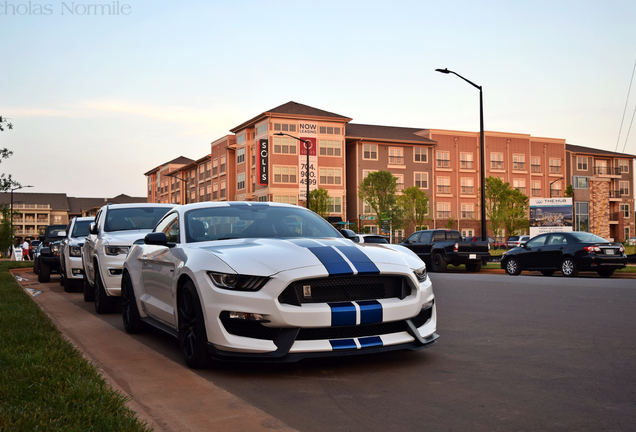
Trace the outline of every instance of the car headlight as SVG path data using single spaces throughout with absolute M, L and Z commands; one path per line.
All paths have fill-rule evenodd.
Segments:
M 414 270 L 414 273 L 418 280 L 418 281 L 423 282 L 427 279 L 427 271 L 425 266 L 421 267 L 421 268 Z
M 257 291 L 261 289 L 269 279 L 268 277 L 252 276 L 246 276 L 234 274 L 220 273 L 209 271 L 208 274 L 215 286 L 221 288 L 239 291 Z
M 127 255 L 130 248 L 129 246 L 107 246 L 106 245 L 105 250 L 106 255 L 114 256 L 121 255 Z
M 56 254 L 60 253 L 59 252 L 60 247 L 59 244 L 51 244 L 50 247 L 52 253 Z
M 72 257 L 81 257 L 81 248 L 78 246 L 71 246 L 69 249 L 69 255 Z

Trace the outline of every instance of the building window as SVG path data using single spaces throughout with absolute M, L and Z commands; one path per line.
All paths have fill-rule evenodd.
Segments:
M 297 196 L 286 196 L 274 195 L 273 200 L 274 202 L 287 204 L 291 204 L 296 205 L 297 203 Z
M 629 187 L 629 182 L 627 181 L 620 181 L 619 184 L 620 192 L 621 196 L 625 196 L 630 194 Z
M 319 154 L 322 156 L 334 156 L 341 157 L 341 142 L 332 140 L 319 140 Z
M 219 188 L 218 183 L 216 183 L 213 185 L 213 189 L 212 196 L 213 200 L 217 200 L 218 198 L 218 190 Z
M 460 169 L 474 169 L 473 153 L 460 153 Z
M 199 170 L 200 178 L 202 178 L 205 170 L 205 166 L 206 165 L 202 164 L 199 166 Z
M 329 205 L 328 209 L 329 213 L 341 213 L 342 211 L 342 207 L 341 202 L 342 198 L 340 197 L 330 197 L 329 200 Z
M 575 227 L 576 231 L 582 231 L 587 232 L 589 229 L 589 202 L 575 202 L 575 214 L 576 212 L 575 221 Z
M 541 173 L 541 158 L 539 157 L 532 157 L 531 160 L 531 172 L 534 173 Z
M 541 197 L 541 181 L 532 181 L 531 184 L 531 193 L 533 197 Z
M 320 134 L 339 135 L 340 135 L 340 127 L 320 126 L 319 129 Z
M 627 241 L 630 237 L 630 228 L 628 227 L 624 227 L 624 241 Z
M 220 197 L 221 199 L 225 199 L 226 195 L 226 182 L 224 179 L 222 182 L 221 180 L 220 193 Z
M 461 218 L 464 219 L 473 219 L 474 217 L 474 205 L 472 204 L 466 204 L 462 203 L 461 206 Z
M 393 174 L 396 179 L 396 188 L 398 192 L 403 191 L 404 189 L 404 176 L 401 174 Z
M 450 207 L 450 203 L 438 203 L 437 206 L 437 219 L 449 219 L 451 216 Z
M 415 172 L 414 175 L 414 185 L 422 189 L 427 189 L 428 187 L 428 173 L 424 172 Z
M 514 179 L 513 180 L 513 188 L 518 190 L 519 191 L 524 194 L 526 194 L 526 179 L 516 178 Z
M 574 189 L 588 189 L 588 177 L 580 176 L 574 176 L 573 179 L 573 183 L 572 185 Z
M 438 151 L 436 154 L 436 164 L 437 168 L 450 168 L 450 153 L 446 151 Z
M 472 178 L 461 178 L 461 194 L 466 195 L 474 195 L 474 179 Z
M 437 177 L 437 193 L 440 194 L 450 194 L 450 177 Z
M 204 197 L 205 193 L 205 191 L 204 187 L 200 187 L 199 190 L 199 195 L 200 197 Z
M 427 158 L 428 153 L 428 149 L 425 147 L 414 147 L 414 162 L 427 162 L 428 156 Z
M 399 147 L 398 147 L 389 147 L 389 165 L 404 165 L 403 148 Z
M 243 134 L 237 135 L 236 143 L 239 144 L 244 143 L 246 139 L 246 135 L 244 132 Z
M 551 185 L 550 193 L 550 197 L 560 197 L 562 196 L 561 189 L 561 182 L 562 181 L 558 180 Z
M 363 147 L 363 159 L 372 160 L 377 160 L 378 158 L 377 149 L 377 145 L 375 144 L 367 144 L 365 143 Z
M 525 159 L 525 155 L 521 154 L 513 154 L 513 170 L 518 171 L 524 171 L 526 170 Z
M 245 149 L 244 147 L 242 148 L 237 149 L 236 156 L 237 154 L 237 164 L 239 164 L 245 162 Z
M 215 176 L 218 174 L 218 159 L 215 158 L 213 161 L 212 170 L 212 175 Z
M 504 169 L 503 158 L 503 153 L 491 153 L 490 157 L 491 161 L 491 169 L 494 170 L 502 170 Z
M 474 230 L 472 229 L 462 229 L 462 236 L 465 238 L 469 238 L 474 236 Z
M 274 139 L 274 153 L 277 154 L 293 154 L 293 155 L 297 154 L 297 140 L 291 137 L 287 137 L 275 136 Z
M 338 185 L 342 184 L 342 173 L 341 175 L 342 170 L 338 168 L 320 168 L 319 172 L 320 178 L 320 183 L 325 185 L 329 184 L 333 184 Z
M 297 167 L 291 166 L 274 166 L 274 183 L 297 183 L 296 171 Z
M 577 156 L 577 170 L 582 171 L 587 171 L 588 169 L 588 157 L 582 156 Z
M 549 162 L 549 173 L 552 174 L 560 174 L 561 172 L 561 159 L 551 158 Z
M 220 168 L 219 170 L 220 174 L 224 174 L 226 170 L 226 157 L 224 154 L 220 159 Z
M 240 190 L 245 189 L 245 173 L 239 173 L 241 174 L 237 174 L 237 189 Z
M 620 212 L 623 213 L 623 217 L 626 219 L 629 219 L 630 217 L 630 205 L 628 204 L 620 204 Z
M 263 134 L 263 133 L 267 132 L 267 123 L 266 123 L 257 127 L 257 135 Z
M 619 159 L 618 161 L 618 165 L 620 173 L 629 173 L 629 161 L 627 160 Z
M 296 125 L 294 124 L 288 124 L 274 123 L 274 131 L 294 132 L 296 131 Z

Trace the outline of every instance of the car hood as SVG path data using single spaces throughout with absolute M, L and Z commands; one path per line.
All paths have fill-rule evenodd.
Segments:
M 357 245 L 349 240 L 333 238 L 325 239 L 240 239 L 210 242 L 200 246 L 199 251 L 213 254 L 224 262 L 239 274 L 265 275 L 269 276 L 282 271 L 313 267 L 323 267 L 328 275 L 368 273 L 377 273 L 383 271 L 407 271 L 423 267 L 424 264 L 419 257 L 406 248 L 384 247 L 376 244 L 372 246 Z

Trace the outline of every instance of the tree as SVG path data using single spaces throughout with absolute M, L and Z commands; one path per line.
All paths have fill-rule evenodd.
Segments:
M 573 187 L 572 185 L 568 185 L 565 190 L 564 195 L 566 197 L 570 197 L 571 199 L 574 195 Z
M 407 225 L 412 222 L 414 225 L 415 230 L 424 225 L 424 223 L 430 220 L 427 216 L 429 213 L 429 196 L 417 186 L 411 186 L 403 191 L 402 195 L 397 196 L 398 205 L 403 209 Z
M 5 192 L 9 190 L 14 187 L 19 187 L 20 184 L 12 180 L 11 175 L 5 175 L 3 172 L 0 176 L 0 192 Z M 13 130 L 13 124 L 9 122 L 7 118 L 0 116 L 0 131 L 4 131 L 6 129 Z M 8 158 L 14 153 L 6 148 L 0 148 L 0 162 L 4 159 Z
M 488 177 L 486 180 L 486 194 L 485 198 L 487 219 L 490 221 L 491 228 L 495 234 L 503 227 L 509 235 L 517 233 L 519 231 L 527 231 L 529 224 L 527 217 L 529 205 L 529 198 L 518 190 L 511 187 L 509 183 L 505 182 L 497 177 Z
M 500 198 L 506 193 L 505 191 L 510 187 L 509 183 L 504 183 L 499 177 L 489 177 L 485 179 L 485 201 L 484 199 L 487 220 L 489 221 L 491 230 L 494 232 L 493 237 L 495 237 L 504 224 L 503 221 L 503 215 L 501 209 L 502 204 Z
M 11 220 L 10 212 L 10 208 L 4 204 L 0 206 L 0 212 L 2 215 L 2 220 L 0 223 L 0 251 L 4 257 L 5 252 L 9 251 L 12 245 L 12 240 L 13 236 Z
M 0 225 L 0 251 L 5 252 L 12 246 L 13 234 L 11 220 L 13 216 L 10 213 L 10 208 L 3 203 L 0 207 L 0 212 L 2 215 L 2 222 Z M 6 192 L 21 185 L 13 180 L 10 174 L 6 176 L 3 172 L 0 176 L 0 192 Z M 7 118 L 0 116 L 0 132 L 5 131 L 5 129 L 13 130 L 13 124 L 9 122 Z M 6 148 L 0 148 L 0 162 L 4 159 L 8 158 L 14 153 Z
M 509 235 L 525 232 L 529 229 L 528 211 L 529 205 L 529 198 L 517 189 L 511 189 L 506 197 L 504 223 Z
M 326 219 L 329 215 L 330 202 L 330 198 L 329 194 L 327 190 L 323 188 L 319 188 L 312 190 L 309 194 L 309 209 L 320 215 L 322 217 Z
M 388 217 L 393 214 L 396 203 L 397 179 L 389 171 L 376 171 L 368 174 L 366 178 L 359 184 L 358 195 L 361 200 L 370 206 L 376 216 L 377 223 L 380 228 L 385 215 Z

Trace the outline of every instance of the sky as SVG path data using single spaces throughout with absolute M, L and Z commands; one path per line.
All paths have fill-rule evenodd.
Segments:
M 636 4 L 633 0 L 439 1 L 368 1 L 243 0 L 223 1 L 115 1 L 1 0 L 0 9 L 0 115 L 9 119 L 15 128 L 0 133 L 0 148 L 8 148 L 14 155 L 0 162 L 0 173 L 10 174 L 19 184 L 34 186 L 20 192 L 64 193 L 72 197 L 146 196 L 146 172 L 181 155 L 197 160 L 210 152 L 210 143 L 227 134 L 234 127 L 269 109 L 293 101 L 352 118 L 355 123 L 479 132 L 479 91 L 454 75 L 435 73 L 436 68 L 448 68 L 483 88 L 485 130 L 565 139 L 567 143 L 636 155 L 636 128 L 630 129 L 636 107 L 636 83 L 631 87 L 636 59 Z

